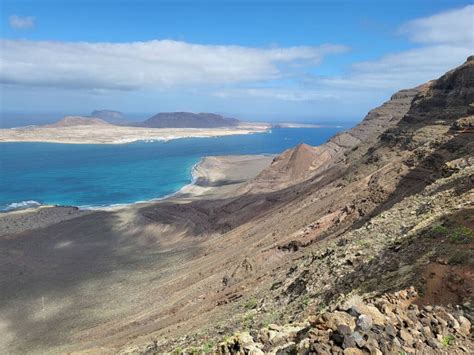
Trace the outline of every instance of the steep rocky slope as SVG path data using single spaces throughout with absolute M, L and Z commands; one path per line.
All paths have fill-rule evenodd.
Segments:
M 247 189 L 251 191 L 272 191 L 290 186 L 305 180 L 316 174 L 344 161 L 344 153 L 362 142 L 366 145 L 372 144 L 384 129 L 395 126 L 404 116 L 410 108 L 412 100 L 422 87 L 400 91 L 395 94 L 385 103 L 379 107 L 370 111 L 364 119 L 352 129 L 336 135 L 323 145 L 316 147 L 310 147 L 304 144 L 288 150 L 275 159 L 272 166 L 263 171 L 256 179 L 248 184 Z
M 464 64 L 439 79 L 414 89 L 400 92 L 380 108 L 371 112 L 361 124 L 346 134 L 338 135 L 320 149 L 302 145 L 283 154 L 247 188 L 248 193 L 230 201 L 218 201 L 214 206 L 200 209 L 204 221 L 209 221 L 207 233 L 219 232 L 225 235 L 207 240 L 207 254 L 201 261 L 199 270 L 202 299 L 195 299 L 182 315 L 179 325 L 167 327 L 167 333 L 157 332 L 156 342 L 143 348 L 128 348 L 129 351 L 159 352 L 193 344 L 221 352 L 249 353 L 243 344 L 228 338 L 220 348 L 209 345 L 238 329 L 250 331 L 246 341 L 260 344 L 253 351 L 272 351 L 280 354 L 313 351 L 324 353 L 376 353 L 411 352 L 440 353 L 473 352 L 470 325 L 472 321 L 474 222 L 473 168 L 474 138 L 471 115 L 474 91 L 474 58 L 470 57 Z M 270 323 L 294 323 L 322 313 L 327 309 L 332 312 L 353 296 L 373 298 L 377 304 L 392 296 L 382 294 L 398 291 L 414 285 L 417 290 L 404 307 L 395 308 L 398 319 L 376 323 L 372 314 L 361 313 L 378 327 L 368 327 L 362 337 L 372 345 L 357 344 L 343 347 L 345 336 L 354 337 L 353 319 L 330 326 L 324 323 L 319 329 L 325 334 L 282 340 L 278 345 L 262 338 L 262 327 Z M 332 157 L 323 159 L 324 163 L 318 166 L 318 155 L 329 146 L 334 147 Z M 393 329 L 389 340 L 379 336 L 389 324 Z M 204 262 L 207 257 L 215 262 L 210 270 Z M 426 330 L 421 318 L 433 319 Z M 420 313 L 415 304 L 429 307 Z

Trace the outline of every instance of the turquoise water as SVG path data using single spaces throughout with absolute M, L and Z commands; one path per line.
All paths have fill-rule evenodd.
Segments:
M 202 157 L 212 155 L 279 153 L 302 142 L 313 145 L 320 145 L 342 128 L 279 128 L 267 133 L 210 138 L 194 138 L 173 140 L 168 142 L 139 142 L 121 145 L 80 145 L 37 143 L 0 143 L 0 210 L 8 210 L 26 205 L 45 204 L 67 205 L 95 207 L 137 202 L 165 196 L 174 193 L 191 181 L 191 169 Z

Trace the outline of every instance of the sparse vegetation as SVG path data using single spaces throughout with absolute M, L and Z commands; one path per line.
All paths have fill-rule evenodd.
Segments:
M 450 258 L 448 262 L 451 265 L 456 265 L 467 264 L 469 261 L 470 256 L 470 252 L 465 250 L 463 250 L 461 251 L 455 252 Z
M 251 327 L 254 321 L 254 315 L 251 313 L 246 313 L 243 318 L 242 324 L 244 329 L 247 329 Z
M 466 244 L 470 243 L 474 241 L 474 231 L 467 227 L 461 225 L 453 229 L 450 233 L 450 240 L 452 243 L 459 244 Z
M 436 225 L 429 230 L 428 235 L 429 237 L 436 238 L 444 237 L 449 234 L 449 229 L 445 226 L 441 224 L 437 224 L 439 225 Z
M 428 232 L 428 236 L 433 238 L 437 238 L 448 237 L 450 242 L 456 244 L 466 244 L 470 243 L 474 241 L 474 231 L 466 226 L 460 225 L 455 225 L 451 223 L 446 224 L 439 224 L 432 227 Z
M 271 324 L 276 323 L 278 319 L 278 315 L 276 312 L 272 311 L 266 313 L 264 318 L 261 323 L 261 327 L 267 327 Z
M 327 306 L 326 304 L 322 303 L 321 302 L 318 306 L 318 310 L 320 313 L 324 312 Z
M 301 302 L 302 308 L 305 309 L 309 304 L 311 300 L 311 297 L 309 295 L 305 295 L 302 299 Z

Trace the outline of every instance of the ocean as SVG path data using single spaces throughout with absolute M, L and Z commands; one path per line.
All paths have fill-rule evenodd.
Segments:
M 320 145 L 336 133 L 348 127 L 327 127 L 323 128 L 278 128 L 266 133 L 209 138 L 194 138 L 178 139 L 165 142 L 140 142 L 118 145 L 86 145 L 43 143 L 0 143 L 0 212 L 30 206 L 47 205 L 69 205 L 83 207 L 99 207 L 131 203 L 164 197 L 176 192 L 192 180 L 191 172 L 193 167 L 203 156 L 249 154 L 277 154 L 302 142 L 312 145 Z

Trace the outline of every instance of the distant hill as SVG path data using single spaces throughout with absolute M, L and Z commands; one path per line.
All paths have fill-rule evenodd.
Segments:
M 234 127 L 238 125 L 240 121 L 234 118 L 230 118 L 211 113 L 204 113 L 176 112 L 163 112 L 152 117 L 143 122 L 140 126 L 154 128 L 206 128 L 229 127 Z
M 122 112 L 111 110 L 95 110 L 91 113 L 91 117 L 96 118 L 98 118 L 108 122 L 112 124 L 116 124 L 121 125 L 127 123 L 128 119 L 127 118 Z
M 81 116 L 65 116 L 64 118 L 53 124 L 48 125 L 45 127 L 62 127 L 83 126 L 106 126 L 111 124 L 99 118 L 93 118 Z

